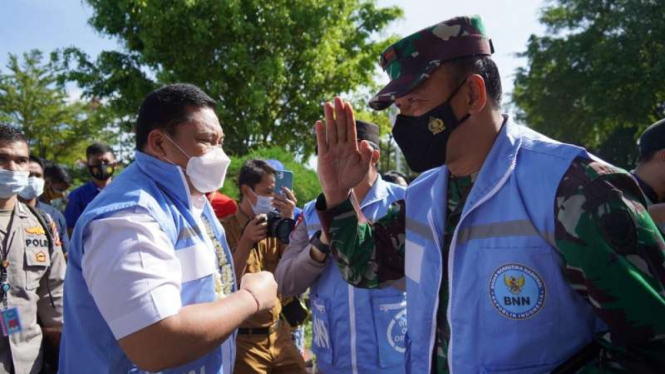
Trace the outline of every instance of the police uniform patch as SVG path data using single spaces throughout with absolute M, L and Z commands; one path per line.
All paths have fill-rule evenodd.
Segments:
M 26 228 L 24 229 L 27 234 L 38 235 L 45 235 L 46 233 L 44 229 L 41 225 L 37 225 L 37 226 L 29 228 Z
M 518 320 L 530 318 L 541 310 L 544 304 L 546 295 L 545 285 L 541 277 L 533 270 L 525 266 L 518 264 L 507 264 L 498 268 L 493 274 L 490 281 L 490 297 L 493 305 L 498 312 L 506 318 Z
M 40 263 L 45 263 L 47 258 L 46 255 L 47 254 L 43 251 L 39 251 L 35 256 L 35 260 Z

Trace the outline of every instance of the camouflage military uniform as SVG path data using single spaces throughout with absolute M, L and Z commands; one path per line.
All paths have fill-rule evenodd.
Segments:
M 604 349 L 582 372 L 629 373 L 660 372 L 665 364 L 665 243 L 644 207 L 644 196 L 628 173 L 610 166 L 582 158 L 576 158 L 562 179 L 552 205 L 556 219 L 555 244 L 565 263 L 563 271 L 570 286 L 582 297 L 590 302 L 595 312 L 607 325 L 610 330 L 595 337 Z M 335 208 L 320 212 L 323 227 L 331 233 L 333 243 L 342 242 L 344 246 L 332 246 L 343 277 L 355 286 L 373 288 L 404 276 L 405 222 L 404 201 L 396 202 L 386 216 L 374 224 L 368 224 L 352 198 Z M 449 251 L 450 236 L 459 221 L 459 215 L 472 184 L 472 177 L 456 178 L 450 177 L 448 192 L 448 217 L 443 251 Z M 446 355 L 450 330 L 445 317 L 448 287 L 442 285 L 438 312 L 433 371 L 439 374 L 448 372 Z M 325 205 L 320 197 L 319 208 Z M 444 262 L 444 271 L 449 270 Z

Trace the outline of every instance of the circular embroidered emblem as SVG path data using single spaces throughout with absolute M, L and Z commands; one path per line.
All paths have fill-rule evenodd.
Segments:
M 429 121 L 428 126 L 429 131 L 434 135 L 438 134 L 444 131 L 445 129 L 445 125 L 443 121 L 441 119 L 433 117 L 430 117 Z
M 490 296 L 494 307 L 505 317 L 518 320 L 530 318 L 541 310 L 545 301 L 546 292 L 544 283 L 540 276 L 533 270 L 525 266 L 517 264 L 506 264 L 497 269 L 492 275 L 490 283 Z
M 391 320 L 387 329 L 387 337 L 390 344 L 392 348 L 396 351 L 403 354 L 406 350 L 405 345 L 405 335 L 407 331 L 406 308 L 395 315 L 392 320 Z

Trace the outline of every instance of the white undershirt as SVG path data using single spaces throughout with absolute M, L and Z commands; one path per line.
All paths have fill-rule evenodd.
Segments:
M 182 307 L 181 296 L 181 287 L 183 279 L 183 269 L 170 240 L 157 221 L 151 217 L 146 209 L 138 207 L 91 222 L 87 227 L 83 236 L 85 250 L 82 261 L 82 273 L 93 299 L 116 339 L 120 339 L 166 318 L 177 314 Z M 204 227 L 200 221 L 204 202 L 192 197 L 192 211 L 201 230 L 205 233 Z M 204 257 L 211 253 L 214 261 L 214 252 L 205 249 Z M 204 234 L 209 248 L 213 245 Z

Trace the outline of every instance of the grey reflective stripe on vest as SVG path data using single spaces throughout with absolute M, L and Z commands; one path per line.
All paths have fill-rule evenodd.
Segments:
M 426 224 L 421 223 L 415 220 L 407 218 L 406 219 L 406 230 L 414 233 L 418 235 L 427 240 L 433 241 L 434 239 L 430 226 Z
M 200 234 L 198 228 L 188 227 L 183 227 L 179 233 L 178 235 L 178 239 L 176 240 L 180 241 L 188 239 L 192 237 L 198 237 Z
M 536 229 L 530 220 L 512 220 L 514 221 L 500 222 L 492 224 L 478 225 L 463 230 L 459 232 L 457 244 L 462 244 L 475 239 L 481 239 L 493 237 L 524 236 L 537 236 L 541 235 Z M 550 233 L 544 233 L 543 237 L 548 243 L 552 245 L 554 244 L 553 235 Z

